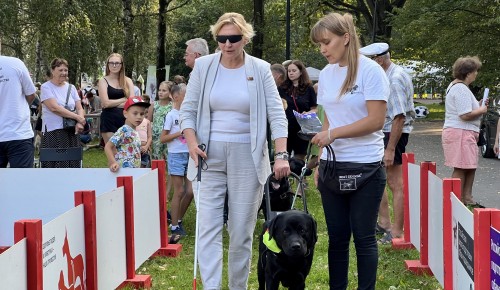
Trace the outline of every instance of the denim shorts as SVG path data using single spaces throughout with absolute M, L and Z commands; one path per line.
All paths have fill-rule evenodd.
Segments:
M 188 152 L 182 153 L 170 153 L 169 151 L 167 158 L 168 168 L 168 172 L 170 175 L 177 176 L 186 176 L 189 157 L 189 153 Z

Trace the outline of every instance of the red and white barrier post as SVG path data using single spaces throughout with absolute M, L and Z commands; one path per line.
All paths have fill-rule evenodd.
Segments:
M 85 255 L 86 259 L 85 263 L 86 273 L 86 290 L 98 290 L 97 276 L 97 247 L 96 224 L 96 195 L 94 190 L 91 191 L 76 191 L 74 195 L 75 197 L 75 207 L 83 203 L 84 209 L 85 239 Z
M 420 260 L 405 260 L 406 268 L 415 274 L 419 275 L 426 274 L 431 275 L 432 273 L 428 264 L 428 173 L 429 171 L 436 175 L 436 162 L 422 162 L 420 168 L 421 172 L 420 177 Z
M 131 285 L 138 288 L 151 289 L 151 275 L 136 275 L 135 270 L 135 252 L 134 229 L 133 186 L 133 177 L 130 176 L 117 177 L 117 187 L 124 186 L 125 204 L 125 225 L 126 247 L 126 259 L 127 279 L 117 288 L 122 288 Z
M 182 249 L 182 244 L 169 244 L 167 217 L 168 200 L 167 196 L 166 187 L 166 165 L 165 160 L 152 160 L 152 170 L 158 169 L 159 202 L 160 220 L 160 226 L 161 248 L 152 256 L 160 256 L 177 257 L 180 253 Z
M 21 220 L 14 223 L 14 244 L 25 238 L 27 239 L 27 280 L 28 290 L 43 290 L 43 271 L 42 248 L 42 220 Z
M 443 181 L 443 241 L 444 279 L 444 290 L 453 290 L 453 230 L 452 211 L 452 207 L 451 194 L 455 194 L 460 200 L 461 192 L 461 180 L 458 178 L 444 178 Z

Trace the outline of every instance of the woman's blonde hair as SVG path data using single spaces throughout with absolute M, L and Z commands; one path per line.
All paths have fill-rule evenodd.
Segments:
M 128 97 L 130 92 L 128 87 L 126 83 L 125 74 L 125 66 L 122 55 L 117 53 L 113 53 L 108 56 L 108 57 L 106 61 L 106 76 L 110 75 L 109 64 L 109 62 L 110 58 L 114 57 L 118 57 L 120 58 L 121 66 L 118 77 L 119 85 L 123 90 L 126 98 L 127 97 Z
M 224 25 L 229 24 L 233 24 L 237 26 L 243 36 L 249 43 L 255 34 L 252 24 L 247 23 L 242 14 L 233 12 L 223 13 L 215 24 L 210 26 L 210 30 L 214 39 L 214 40 L 221 29 Z
M 320 19 L 313 27 L 310 34 L 311 39 L 315 44 L 325 40 L 327 31 L 339 36 L 349 35 L 349 41 L 346 45 L 347 53 L 347 60 L 348 66 L 347 71 L 347 75 L 342 85 L 340 93 L 338 97 L 339 98 L 352 89 L 355 84 L 357 75 L 360 44 L 356 31 L 352 15 L 348 13 L 342 15 L 338 13 L 329 13 L 329 14 Z

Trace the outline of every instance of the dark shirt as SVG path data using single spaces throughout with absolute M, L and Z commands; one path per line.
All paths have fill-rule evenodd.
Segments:
M 290 94 L 285 90 L 283 88 L 279 88 L 278 90 L 281 97 L 286 100 L 287 104 L 287 108 L 285 111 L 287 118 L 289 122 L 289 128 L 294 128 L 300 130 L 300 127 L 293 113 L 293 109 L 294 110 L 300 113 L 310 111 L 312 107 L 317 107 L 317 97 L 313 87 L 309 86 L 306 90 L 304 94 L 300 95 L 294 95 Z

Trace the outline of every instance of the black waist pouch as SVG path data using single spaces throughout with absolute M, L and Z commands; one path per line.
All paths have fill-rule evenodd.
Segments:
M 318 190 L 322 192 L 325 191 L 331 192 L 335 194 L 347 194 L 363 188 L 367 182 L 371 180 L 372 176 L 377 173 L 380 168 L 384 166 L 382 161 L 371 163 L 361 163 L 341 162 L 321 160 L 319 167 L 319 175 Z

